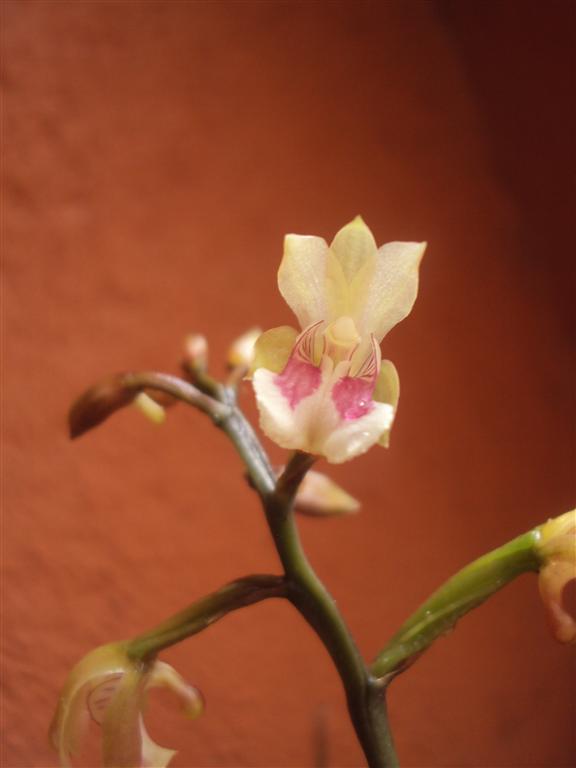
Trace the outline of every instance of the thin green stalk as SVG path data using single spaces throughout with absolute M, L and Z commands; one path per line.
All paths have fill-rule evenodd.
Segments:
M 332 657 L 342 680 L 352 721 L 369 764 L 373 768 L 381 768 L 398 765 L 388 724 L 384 697 L 385 693 L 369 672 L 332 597 L 314 571 L 305 554 L 300 541 L 293 512 L 293 501 L 298 487 L 313 459 L 305 454 L 296 454 L 278 482 L 276 492 L 263 501 L 267 520 L 289 584 L 289 598 L 318 635 Z
M 184 610 L 152 629 L 138 636 L 127 643 L 127 652 L 132 658 L 144 660 L 155 655 L 162 650 L 198 633 L 231 612 L 272 597 L 287 597 L 287 586 L 284 577 L 272 575 L 253 575 L 230 583 L 219 590 L 200 599 Z
M 536 546 L 540 538 L 539 530 L 535 529 L 516 538 L 469 564 L 446 582 L 409 618 L 378 655 L 372 667 L 372 673 L 379 678 L 395 675 L 407 667 L 440 636 L 451 630 L 462 616 L 480 605 L 492 595 L 522 573 L 539 570 L 541 562 Z

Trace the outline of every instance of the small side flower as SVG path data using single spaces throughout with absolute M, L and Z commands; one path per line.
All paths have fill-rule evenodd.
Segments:
M 190 685 L 170 666 L 164 662 L 133 660 L 127 655 L 124 644 L 114 643 L 94 649 L 74 667 L 65 684 L 50 731 L 51 740 L 59 755 L 61 767 L 70 768 L 73 756 L 77 755 L 90 720 L 102 727 L 103 768 L 166 768 L 176 752 L 153 743 L 145 728 L 142 714 L 145 706 L 147 691 L 153 687 L 167 687 L 181 699 L 185 713 L 193 719 L 203 712 L 203 700 L 198 690 Z

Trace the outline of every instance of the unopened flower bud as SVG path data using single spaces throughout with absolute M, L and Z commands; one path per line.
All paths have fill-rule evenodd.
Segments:
M 315 471 L 309 471 L 302 482 L 296 496 L 295 503 L 295 511 L 311 516 L 338 516 L 351 514 L 357 512 L 361 504 L 332 480 L 323 474 Z
M 141 393 L 134 398 L 134 404 L 141 413 L 150 421 L 156 424 L 161 424 L 165 421 L 166 415 L 164 407 L 157 402 L 151 397 L 142 391 Z
M 252 363 L 254 356 L 254 350 L 255 344 L 262 332 L 261 328 L 254 327 L 237 338 L 228 349 L 227 356 L 227 363 L 230 368 L 244 368 L 249 369 Z
M 206 337 L 200 334 L 191 334 L 185 338 L 184 349 L 184 364 L 191 369 L 204 371 L 207 367 L 208 361 L 208 343 Z
M 576 642 L 576 618 L 567 611 L 563 604 L 563 591 L 567 584 L 576 578 L 576 509 L 557 517 L 540 526 L 540 539 L 537 547 L 542 563 L 539 578 L 540 593 L 548 613 L 553 634 L 558 641 L 564 643 Z

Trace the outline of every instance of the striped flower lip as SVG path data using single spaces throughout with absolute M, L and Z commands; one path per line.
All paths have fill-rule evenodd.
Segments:
M 398 400 L 399 384 L 396 369 L 390 361 L 381 361 L 379 343 L 387 332 L 410 312 L 417 293 L 418 267 L 426 245 L 418 243 L 391 243 L 378 249 L 370 230 L 359 217 L 339 231 L 329 247 L 322 238 L 288 234 L 278 277 L 280 291 L 298 318 L 302 329 L 300 333 L 289 327 L 275 328 L 261 335 L 254 349 L 253 382 L 263 431 L 282 447 L 324 456 L 332 463 L 344 462 L 364 452 L 377 442 L 387 446 Z

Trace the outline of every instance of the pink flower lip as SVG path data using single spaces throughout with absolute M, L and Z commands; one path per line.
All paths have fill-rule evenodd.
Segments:
M 321 380 L 321 373 L 320 369 L 311 363 L 300 360 L 293 356 L 287 364 L 283 372 L 275 377 L 275 381 L 282 394 L 289 403 L 291 408 L 294 410 L 300 401 L 314 392 L 319 387 Z
M 354 420 L 366 415 L 372 410 L 373 404 L 372 395 L 374 387 L 374 383 L 362 378 L 358 378 L 347 376 L 338 380 L 334 386 L 332 392 L 332 397 L 335 405 L 341 418 L 348 421 Z

